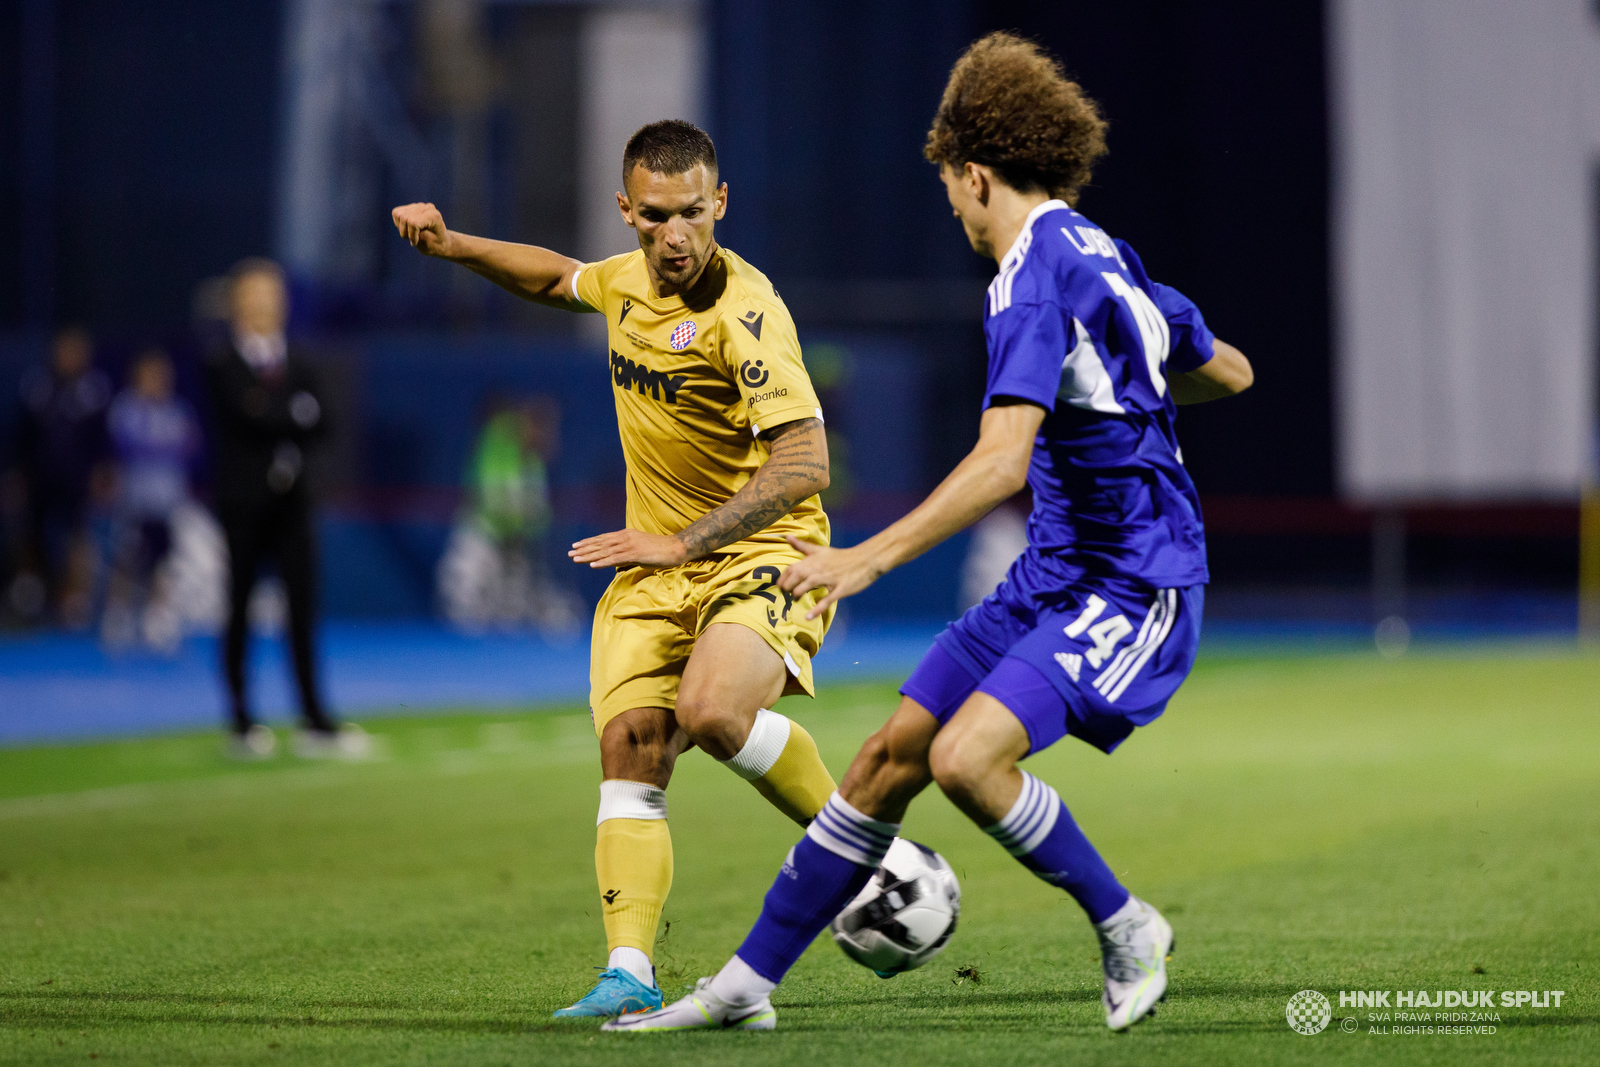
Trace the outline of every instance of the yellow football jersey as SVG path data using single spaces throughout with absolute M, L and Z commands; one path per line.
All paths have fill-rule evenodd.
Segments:
M 731 498 L 753 475 L 769 454 L 761 430 L 799 419 L 823 417 L 803 361 L 794 323 L 767 277 L 726 249 L 718 248 L 689 297 L 653 295 L 642 250 L 585 265 L 574 279 L 574 290 L 582 304 L 605 315 L 608 326 L 609 356 L 620 435 L 627 463 L 627 528 L 663 535 L 676 534 Z M 788 515 L 740 543 L 782 543 L 786 534 L 825 545 L 830 526 L 815 495 L 796 506 Z

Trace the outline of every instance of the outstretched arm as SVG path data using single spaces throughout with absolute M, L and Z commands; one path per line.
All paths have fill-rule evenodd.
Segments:
M 775 427 L 765 433 L 770 442 L 770 456 L 730 499 L 676 535 L 656 535 L 627 529 L 577 541 L 567 555 L 576 562 L 587 563 L 593 568 L 635 565 L 664 568 L 707 556 L 718 549 L 765 529 L 807 498 L 826 488 L 829 483 L 826 439 L 821 419 L 802 419 Z
M 1172 377 L 1169 382 L 1174 402 L 1179 405 L 1195 404 L 1239 394 L 1251 386 L 1254 379 L 1252 367 L 1240 350 L 1220 340 L 1215 340 L 1213 357 L 1194 371 Z
M 432 203 L 415 203 L 393 208 L 392 219 L 401 235 L 423 254 L 456 262 L 520 297 L 538 303 L 570 310 L 587 310 L 576 295 L 572 285 L 582 264 L 578 261 L 540 247 L 492 240 L 448 230 L 438 209 Z
M 806 556 L 786 569 L 778 584 L 797 598 L 814 587 L 825 586 L 829 592 L 806 616 L 812 619 L 837 600 L 863 590 L 884 573 L 907 562 L 970 525 L 1024 488 L 1035 439 L 1046 410 L 1029 402 L 993 405 L 983 413 L 978 444 L 919 506 L 897 522 L 861 544 L 843 549 L 816 546 L 790 537 L 790 543 Z

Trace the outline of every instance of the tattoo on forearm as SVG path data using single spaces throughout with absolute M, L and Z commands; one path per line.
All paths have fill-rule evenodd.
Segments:
M 820 431 L 821 423 L 815 418 L 800 420 L 780 428 L 772 439 L 769 458 L 733 497 L 682 531 L 678 536 L 687 549 L 689 559 L 700 558 L 726 545 L 743 539 L 771 525 L 816 491 L 815 487 L 828 478 L 827 462 L 813 443 L 814 431 Z

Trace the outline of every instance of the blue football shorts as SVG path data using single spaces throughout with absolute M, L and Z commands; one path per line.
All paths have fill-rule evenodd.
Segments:
M 1044 588 L 1026 579 L 1040 577 L 1040 568 L 1027 566 L 1026 553 L 997 590 L 945 629 L 900 690 L 946 724 L 974 690 L 990 694 L 1016 716 L 1028 733 L 1031 753 L 1041 751 L 1069 734 L 1109 753 L 1134 731 L 1158 717 L 1193 667 L 1201 626 L 1205 586 L 1157 589 L 1083 575 L 1069 585 Z

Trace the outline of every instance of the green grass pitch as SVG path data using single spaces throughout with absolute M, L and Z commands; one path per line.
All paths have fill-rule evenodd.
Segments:
M 598 764 L 587 714 L 568 711 L 371 720 L 388 754 L 370 765 L 225 764 L 210 734 L 0 753 L 0 1064 L 218 1064 L 907 1064 L 1600 1063 L 1600 893 L 1600 659 L 1546 647 L 1427 649 L 1395 663 L 1360 654 L 1209 656 L 1159 722 L 1107 758 L 1069 740 L 1028 765 L 1057 787 L 1125 883 L 1168 913 L 1179 935 L 1169 1000 L 1154 1019 L 1121 1036 L 1102 1026 L 1095 941 L 1074 904 L 1025 872 L 932 790 L 913 806 L 905 832 L 945 853 L 963 880 L 962 924 L 946 952 L 924 970 L 883 982 L 819 940 L 775 997 L 780 1029 L 772 1034 L 602 1035 L 592 1021 L 552 1022 L 548 1013 L 584 991 L 604 953 L 591 864 Z M 670 794 L 677 874 L 657 961 L 669 996 L 718 966 L 738 944 L 796 831 L 734 776 L 694 752 L 683 759 Z M 1336 1006 L 1339 989 L 1565 990 L 1560 1009 L 1503 1009 L 1494 1035 L 1372 1034 L 1364 1013 Z M 836 774 L 894 701 L 889 684 L 827 688 L 820 700 L 785 705 L 812 729 Z M 1285 1002 L 1305 987 L 1334 996 L 1334 1025 L 1310 1038 L 1287 1028 Z

